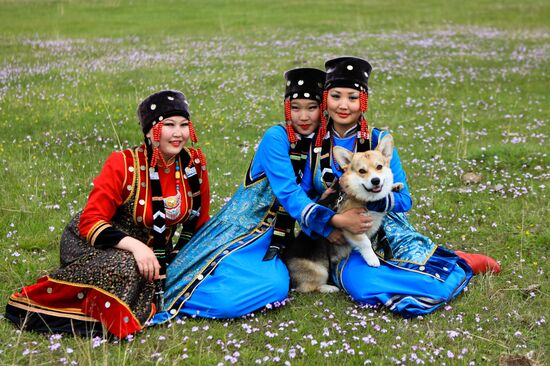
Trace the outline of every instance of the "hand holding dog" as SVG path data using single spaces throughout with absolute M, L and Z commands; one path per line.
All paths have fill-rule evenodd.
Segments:
M 335 227 L 340 229 L 344 229 L 354 234 L 363 234 L 367 232 L 372 226 L 372 217 L 369 215 L 367 210 L 363 208 L 353 208 L 344 212 L 334 215 L 331 220 L 331 224 Z

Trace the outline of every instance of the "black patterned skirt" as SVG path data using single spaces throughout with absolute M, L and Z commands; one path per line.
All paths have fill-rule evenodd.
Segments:
M 61 268 L 50 275 L 38 279 L 36 284 L 24 287 L 21 291 L 11 295 L 6 308 L 6 317 L 21 328 L 27 330 L 56 333 L 67 332 L 86 336 L 105 335 L 109 333 L 121 338 L 140 330 L 151 316 L 155 314 L 154 297 L 155 288 L 153 283 L 146 280 L 141 276 L 133 255 L 126 251 L 113 248 L 105 249 L 96 249 L 90 246 L 78 232 L 78 215 L 66 227 L 61 240 Z

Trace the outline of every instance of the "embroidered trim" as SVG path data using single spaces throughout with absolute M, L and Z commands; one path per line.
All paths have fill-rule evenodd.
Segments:
M 311 214 L 317 205 L 318 204 L 313 203 L 309 203 L 304 209 L 301 214 L 301 224 L 307 227 L 309 227 L 309 225 L 308 223 L 310 214 Z
M 219 249 L 217 254 L 207 263 L 203 267 L 193 279 L 176 295 L 174 300 L 166 308 L 170 315 L 168 320 L 174 318 L 180 311 L 186 301 L 191 297 L 195 290 L 206 277 L 213 272 L 221 260 L 235 251 L 244 247 L 250 244 L 266 233 L 274 224 L 274 220 L 276 213 L 274 209 L 275 201 L 273 200 L 268 211 L 260 222 L 254 229 L 242 236 L 236 239 Z
M 135 186 L 135 178 L 136 174 L 135 170 L 134 155 L 131 150 L 124 150 L 120 152 L 124 157 L 124 171 L 125 177 L 122 185 L 123 199 L 123 205 L 128 203 L 132 196 L 134 192 Z M 125 188 L 130 185 L 132 190 L 129 191 Z M 133 167 L 132 171 L 129 171 L 129 166 Z
M 96 222 L 92 228 L 90 229 L 86 238 L 86 239 L 90 245 L 95 246 L 95 242 L 99 234 L 106 229 L 113 226 L 111 224 L 103 220 L 99 220 L 101 221 Z
M 39 279 L 36 285 L 46 286 L 49 285 L 66 286 L 78 290 L 82 289 L 93 290 L 111 299 L 124 309 L 128 313 L 127 316 L 131 317 L 131 321 L 127 323 L 129 329 L 134 325 L 138 328 L 129 332 L 128 334 L 143 328 L 143 324 L 139 321 L 126 303 L 113 294 L 97 286 L 70 282 L 54 279 L 48 276 L 46 276 Z M 12 294 L 9 299 L 15 302 L 11 304 L 14 306 L 23 309 L 27 306 L 36 306 L 42 309 L 31 309 L 31 311 L 44 313 L 49 312 L 58 312 L 65 315 L 62 317 L 70 318 L 69 314 L 71 310 L 63 310 L 43 305 L 29 298 L 23 287 L 22 292 Z M 73 308 L 68 308 L 75 312 L 72 314 L 85 314 L 81 309 Z M 111 323 L 113 324 L 105 324 L 111 332 L 113 331 L 112 327 L 121 324 Z M 86 319 L 77 319 L 77 316 L 81 317 L 82 315 L 71 316 L 78 320 L 88 320 Z M 155 314 L 152 311 L 147 321 Z M 101 319 L 91 318 L 92 319 L 101 321 Z M 84 298 L 79 300 L 84 301 Z M 114 334 L 118 336 L 120 334 Z

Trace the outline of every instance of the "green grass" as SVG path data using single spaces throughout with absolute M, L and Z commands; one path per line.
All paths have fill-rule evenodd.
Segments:
M 85 203 L 92 180 L 111 151 L 139 144 L 142 138 L 134 113 L 138 102 L 150 93 L 166 87 L 182 89 L 191 101 L 191 111 L 209 167 L 214 214 L 241 181 L 257 144 L 266 128 L 282 120 L 283 71 L 298 66 L 322 67 L 325 59 L 340 55 L 358 55 L 373 63 L 369 116 L 370 126 L 387 127 L 393 132 L 415 202 L 409 218 L 419 230 L 449 248 L 489 254 L 502 261 L 503 273 L 476 277 L 465 292 L 445 308 L 423 318 L 404 320 L 384 310 L 361 309 L 342 294 L 291 295 L 291 302 L 282 308 L 231 321 L 188 319 L 178 325 L 148 329 L 130 342 L 94 344 L 93 340 L 64 336 L 61 340 L 16 330 L 8 321 L 0 320 L 0 364 L 104 364 L 108 365 L 159 364 L 236 364 L 360 365 L 369 360 L 374 364 L 416 364 L 416 358 L 433 365 L 494 365 L 512 355 L 526 356 L 538 365 L 548 364 L 549 335 L 547 321 L 549 305 L 548 260 L 550 244 L 548 188 L 549 155 L 548 52 L 550 5 L 543 1 L 369 1 L 363 2 L 293 1 L 280 3 L 271 1 L 0 1 L 0 141 L 0 298 L 4 298 L 58 266 L 58 242 L 65 224 Z M 482 175 L 481 183 L 466 187 L 460 177 L 467 171 Z
M 229 2 L 221 0 L 197 1 L 134 1 L 130 0 L 78 1 L 6 1 L 2 2 L 3 11 L 0 20 L 4 24 L 12 24 L 15 18 L 18 24 L 3 31 L 10 36 L 47 35 L 51 37 L 117 37 L 133 34 L 143 36 L 204 35 L 229 34 L 234 35 L 269 34 L 274 30 L 283 30 L 295 33 L 311 32 L 315 33 L 353 31 L 361 30 L 371 32 L 434 28 L 443 26 L 456 25 L 536 29 L 547 25 L 547 17 L 550 5 L 543 1 L 531 1 L 520 3 L 510 0 L 496 2 L 487 0 L 458 2 L 433 0 L 418 2 L 409 2 L 397 0 L 381 1 L 341 1 L 336 5 L 330 2 L 292 0 L 283 2 L 246 0 Z

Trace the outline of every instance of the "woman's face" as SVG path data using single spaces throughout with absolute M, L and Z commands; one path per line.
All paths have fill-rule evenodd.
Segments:
M 320 121 L 320 110 L 318 102 L 308 99 L 293 99 L 291 102 L 291 116 L 292 126 L 294 127 L 295 131 L 302 135 L 306 136 L 312 133 L 318 128 Z
M 163 125 L 161 132 L 159 150 L 166 162 L 175 156 L 180 153 L 189 138 L 189 121 L 185 118 L 181 116 L 173 116 L 163 120 Z M 151 138 L 152 130 L 147 135 L 147 137 Z
M 333 121 L 336 128 L 351 128 L 358 121 L 361 114 L 360 105 L 360 93 L 358 90 L 350 88 L 337 87 L 329 89 L 327 100 L 327 108 L 329 115 Z

